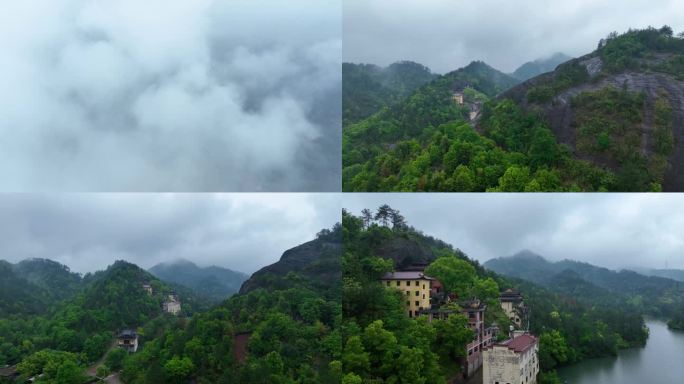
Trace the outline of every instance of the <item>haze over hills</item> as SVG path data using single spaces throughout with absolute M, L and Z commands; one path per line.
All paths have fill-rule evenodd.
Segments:
M 587 286 L 583 299 L 590 299 L 594 294 L 605 296 L 605 291 L 609 292 L 612 297 L 622 297 L 648 315 L 669 319 L 672 326 L 681 327 L 676 319 L 684 318 L 684 282 L 666 278 L 653 276 L 646 276 L 633 271 L 624 269 L 616 271 L 582 262 L 570 260 L 563 260 L 555 262 L 550 262 L 543 257 L 530 251 L 522 251 L 512 256 L 492 259 L 484 263 L 485 268 L 507 276 L 523 279 L 561 293 L 576 293 L 578 287 Z M 574 279 L 573 284 L 559 284 L 560 280 Z M 600 288 L 600 290 L 591 289 L 591 285 Z
M 217 266 L 199 267 L 191 261 L 184 259 L 179 259 L 174 261 L 161 263 L 154 266 L 148 270 L 151 273 L 162 280 L 179 284 L 187 287 L 215 301 L 222 301 L 238 291 L 241 285 L 248 277 L 246 274 Z
M 538 59 L 525 63 L 515 70 L 511 75 L 521 81 L 524 81 L 542 74 L 553 71 L 558 65 L 571 59 L 571 57 L 559 52 L 547 57 Z
M 411 94 L 416 89 L 434 79 L 438 75 L 431 73 L 430 69 L 420 64 L 408 61 L 400 61 L 383 68 L 372 64 L 363 64 L 343 63 L 342 69 L 343 127 L 361 120 L 377 112 L 383 108 L 394 104 Z

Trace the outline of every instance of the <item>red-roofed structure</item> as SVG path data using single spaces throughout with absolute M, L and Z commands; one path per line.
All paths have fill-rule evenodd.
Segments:
M 484 349 L 483 356 L 483 384 L 510 383 L 527 383 L 532 384 L 536 383 L 536 378 L 539 371 L 538 348 L 538 338 L 526 332 L 516 331 L 511 339 L 491 346 Z

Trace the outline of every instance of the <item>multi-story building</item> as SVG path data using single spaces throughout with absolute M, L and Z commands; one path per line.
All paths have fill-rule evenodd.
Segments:
M 528 333 L 520 331 L 516 331 L 509 340 L 486 347 L 483 352 L 483 384 L 536 384 L 536 378 L 539 371 L 538 350 L 538 339 L 534 336 Z
M 482 365 L 482 353 L 483 349 L 493 344 L 496 337 L 497 328 L 493 327 L 485 327 L 484 314 L 486 310 L 487 306 L 479 300 L 472 300 L 461 304 L 462 312 L 468 319 L 469 326 L 474 334 L 473 340 L 466 345 L 467 354 L 464 360 L 463 372 L 469 377 L 473 375 Z
M 143 284 L 142 286 L 145 291 L 146 291 L 148 295 L 152 295 L 153 293 L 153 289 L 151 285 L 149 284 Z
M 138 347 L 138 335 L 134 330 L 126 329 L 121 331 L 117 337 L 117 346 L 126 350 L 129 352 L 136 352 Z
M 520 292 L 510 289 L 508 289 L 500 294 L 500 301 L 502 309 L 513 323 L 516 324 L 517 328 L 522 328 L 524 319 L 522 318 L 526 312 L 524 303 Z
M 395 288 L 403 292 L 406 303 L 407 313 L 409 317 L 415 317 L 419 315 L 421 311 L 428 310 L 431 308 L 430 302 L 432 283 L 436 280 L 426 275 L 421 271 L 399 271 L 385 274 L 381 279 L 382 283 L 387 287 Z

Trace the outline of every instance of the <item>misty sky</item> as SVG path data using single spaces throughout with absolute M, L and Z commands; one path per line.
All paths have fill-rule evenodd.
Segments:
M 328 191 L 340 189 L 341 63 L 341 0 L 227 0 L 116 0 L 25 0 L 0 2 L 0 191 Z
M 664 268 L 666 264 L 671 268 L 684 269 L 684 194 L 483 194 L 428 194 L 415 194 L 344 194 L 343 206 L 358 216 L 363 208 L 375 209 L 385 203 L 402 212 L 409 224 L 428 234 L 441 239 L 466 252 L 469 256 L 482 262 L 492 258 L 511 255 L 526 248 L 554 261 L 567 258 L 615 269 L 630 267 Z
M 81 273 L 103 269 L 118 259 L 123 259 L 137 264 L 146 269 L 160 262 L 185 258 L 201 266 L 216 265 L 247 273 L 251 273 L 278 260 L 285 250 L 314 239 L 317 232 L 340 221 L 341 209 L 339 194 L 301 194 L 273 193 L 255 194 L 240 193 L 236 194 L 60 194 L 47 195 L 29 194 L 0 194 L 0 258 L 13 262 L 32 257 L 47 258 L 58 261 Z
M 574 0 L 570 1 L 524 0 L 511 1 L 507 0 L 345 0 L 343 22 L 343 61 L 386 65 L 399 60 L 412 60 L 428 66 L 437 73 L 444 73 L 460 68 L 474 60 L 482 60 L 500 70 L 511 72 L 523 63 L 560 52 L 576 57 L 590 52 L 596 48 L 598 41 L 612 31 L 623 32 L 630 28 L 659 27 L 667 23 L 677 32 L 684 30 L 684 8 L 680 0 Z

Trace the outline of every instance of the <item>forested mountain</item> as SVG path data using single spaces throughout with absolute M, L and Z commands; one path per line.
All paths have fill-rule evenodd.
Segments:
M 543 372 L 539 378 L 541 383 L 560 383 L 553 369 L 558 365 L 572 363 L 586 358 L 613 355 L 620 348 L 643 345 L 647 337 L 642 317 L 635 308 L 619 300 L 609 300 L 599 307 L 595 302 L 585 303 L 570 295 L 555 293 L 530 282 L 504 277 L 486 269 L 459 250 L 442 241 L 429 237 L 405 223 L 400 213 L 385 205 L 375 211 L 365 210 L 360 217 L 343 210 L 344 257 L 342 297 L 344 348 L 342 352 L 344 383 L 385 382 L 408 378 L 412 382 L 443 383 L 459 375 L 459 360 L 465 352 L 464 345 L 473 337 L 465 332 L 467 321 L 461 315 L 452 315 L 446 320 L 425 321 L 425 317 L 411 319 L 406 316 L 404 296 L 379 282 L 384 273 L 418 263 L 429 263 L 425 273 L 445 275 L 440 280 L 451 280 L 459 297 L 478 297 L 489 304 L 484 319 L 488 324 L 495 320 L 502 329 L 507 329 L 510 320 L 499 312 L 498 293 L 508 288 L 520 289 L 530 310 L 530 330 L 540 337 L 540 364 Z M 572 281 L 562 283 L 572 286 Z
M 527 280 L 561 293 L 573 293 L 578 299 L 596 303 L 598 296 L 602 295 L 606 300 L 615 299 L 621 299 L 627 301 L 645 314 L 664 318 L 671 321 L 676 318 L 684 317 L 684 282 L 653 276 L 647 276 L 628 270 L 615 271 L 585 263 L 569 260 L 550 262 L 544 258 L 529 251 L 524 251 L 512 256 L 489 260 L 484 264 L 486 268 L 505 275 Z M 585 291 L 578 295 L 577 288 L 583 285 L 597 287 Z M 574 279 L 574 284 L 560 284 L 569 277 Z
M 570 148 L 574 157 L 586 160 L 610 172 L 614 180 L 603 184 L 609 190 L 642 191 L 662 188 L 666 190 L 684 190 L 684 146 L 680 145 L 684 124 L 684 39 L 680 36 L 674 36 L 671 28 L 666 26 L 660 29 L 631 30 L 621 35 L 614 33 L 600 42 L 596 51 L 565 63 L 552 72 L 532 79 L 506 92 L 502 97 L 511 99 L 526 111 L 541 115 L 544 123 L 552 130 L 557 140 Z
M 279 261 L 263 268 L 253 274 L 240 288 L 240 293 L 243 294 L 260 288 L 268 290 L 283 289 L 293 284 L 292 278 L 294 274 L 300 279 L 302 284 L 314 290 L 325 291 L 339 288 L 330 282 L 340 281 L 341 273 L 340 257 L 342 250 L 342 238 L 339 224 L 330 230 L 325 229 L 318 233 L 316 239 L 300 245 L 284 252 Z
M 486 101 L 519 81 L 494 69 L 482 62 L 473 62 L 467 66 L 439 77 L 421 88 L 404 100 L 358 123 L 348 126 L 343 132 L 343 190 L 348 191 L 450 190 L 460 188 L 472 189 L 467 186 L 456 186 L 452 177 L 460 157 L 469 156 L 481 150 L 486 151 L 494 149 L 494 145 L 477 134 L 470 126 L 471 118 L 476 119 Z M 454 148 L 449 156 L 445 154 L 458 142 L 463 142 L 468 148 L 463 150 Z M 464 101 L 461 105 L 453 99 L 454 92 L 462 92 Z
M 286 251 L 279 262 L 256 273 L 244 283 L 240 293 L 207 312 L 193 316 L 189 323 L 179 323 L 145 343 L 143 350 L 126 358 L 121 378 L 127 383 L 156 383 L 161 382 L 186 383 L 191 380 L 203 383 L 331 383 L 340 381 L 341 368 L 340 357 L 340 275 L 341 227 L 338 223 L 333 229 L 319 232 L 317 239 Z M 239 340 L 247 340 L 246 350 L 241 350 Z
M 35 314 L 44 312 L 49 304 L 48 292 L 20 277 L 14 270 L 12 264 L 0 259 L 0 314 L 6 315 L 13 314 Z
M 677 144 L 684 140 L 684 57 L 684 37 L 673 35 L 670 27 L 633 30 L 621 35 L 614 33 L 601 41 L 597 50 L 587 55 L 561 64 L 552 72 L 540 75 L 516 86 L 511 82 L 497 90 L 505 91 L 483 105 L 474 117 L 467 114 L 478 108 L 478 101 L 466 96 L 466 106 L 458 105 L 451 97 L 451 92 L 465 85 L 447 75 L 428 84 L 400 103 L 346 128 L 343 133 L 343 190 L 348 191 L 637 191 L 684 190 L 684 146 Z M 480 82 L 471 81 L 468 85 L 491 99 L 496 93 L 482 86 L 502 78 L 499 72 Z
M 80 383 L 83 379 L 83 370 L 86 365 L 99 359 L 110 347 L 117 332 L 123 329 L 136 329 L 152 322 L 162 322 L 162 303 L 175 289 L 183 304 L 183 313 L 191 313 L 195 310 L 206 308 L 206 304 L 197 300 L 189 291 L 180 291 L 160 281 L 139 267 L 124 261 L 118 261 L 105 270 L 86 275 L 81 282 L 81 289 L 73 293 L 77 280 L 67 267 L 49 260 L 30 260 L 19 264 L 16 269 L 34 282 L 20 278 L 14 279 L 3 273 L 12 268 L 1 268 L 0 282 L 3 286 L 2 292 L 17 298 L 15 303 L 20 302 L 23 292 L 28 291 L 42 298 L 70 294 L 70 298 L 33 312 L 0 312 L 0 366 L 18 364 L 17 369 L 23 379 L 43 373 L 41 382 Z M 59 279 L 51 283 L 50 276 L 61 277 L 64 290 L 60 291 Z M 152 295 L 142 288 L 145 283 L 153 287 Z M 49 295 L 44 286 L 51 286 Z M 62 379 L 56 379 L 63 369 Z M 6 266 L 10 263 L 0 262 L 0 266 Z
M 57 301 L 71 297 L 82 288 L 82 279 L 80 275 L 71 271 L 68 267 L 52 260 L 35 258 L 23 260 L 13 266 L 14 270 L 18 275 L 33 284 L 44 289 L 51 295 L 51 299 Z
M 562 53 L 556 53 L 549 57 L 540 59 L 539 59 L 525 63 L 515 70 L 511 75 L 521 81 L 524 81 L 542 74 L 553 71 L 558 65 L 571 59 L 572 58 Z
M 156 265 L 149 269 L 149 272 L 164 281 L 170 282 L 182 285 L 191 289 L 197 293 L 215 301 L 222 301 L 238 291 L 241 285 L 249 276 L 229 269 L 216 266 L 212 266 L 200 268 L 195 264 L 187 260 L 180 259 L 175 261 L 162 263 Z
M 416 89 L 434 79 L 437 75 L 431 73 L 430 69 L 420 64 L 408 61 L 401 61 L 384 68 L 370 64 L 363 64 L 343 63 L 342 72 L 343 127 L 366 118 L 386 107 L 394 104 L 411 94 Z

